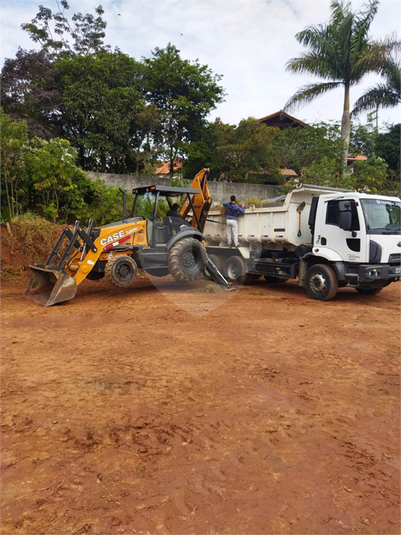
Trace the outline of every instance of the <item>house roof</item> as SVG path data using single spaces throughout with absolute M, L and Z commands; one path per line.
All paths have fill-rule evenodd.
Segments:
M 170 162 L 163 162 L 161 166 L 155 170 L 155 174 L 169 174 L 170 172 Z M 183 164 L 182 159 L 178 158 L 176 158 L 173 163 L 173 171 L 175 171 L 181 168 L 182 168 Z
M 368 158 L 366 156 L 362 155 L 358 155 L 355 157 L 348 157 L 347 160 L 348 162 L 359 161 L 366 161 Z
M 259 119 L 257 120 L 269 126 L 277 126 L 281 129 L 287 128 L 290 124 L 305 127 L 309 127 L 310 125 L 288 114 L 282 110 L 279 111 Z
M 285 168 L 281 168 L 283 169 L 280 169 L 281 174 L 284 176 L 290 177 L 291 176 L 297 177 L 298 176 L 296 172 L 294 170 Z

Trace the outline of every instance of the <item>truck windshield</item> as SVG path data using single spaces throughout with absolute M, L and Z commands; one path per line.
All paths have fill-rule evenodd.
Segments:
M 367 232 L 370 234 L 401 234 L 401 202 L 396 202 L 388 200 L 374 199 L 362 199 L 361 202 L 366 223 Z

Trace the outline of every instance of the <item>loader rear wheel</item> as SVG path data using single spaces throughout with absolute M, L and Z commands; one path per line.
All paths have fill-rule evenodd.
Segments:
M 108 260 L 105 269 L 105 274 L 110 277 L 112 283 L 119 287 L 127 287 L 131 285 L 134 281 L 136 277 L 137 273 L 137 265 L 135 261 L 130 257 L 126 255 L 122 255 L 120 256 L 115 256 Z
M 317 264 L 310 267 L 307 272 L 305 284 L 308 295 L 312 298 L 317 300 L 326 301 L 333 299 L 337 292 L 338 288 L 338 281 L 334 269 L 330 266 L 323 264 Z
M 169 254 L 169 272 L 177 281 L 184 282 L 192 281 L 200 277 L 204 271 L 205 266 L 207 259 L 206 252 L 201 242 L 193 238 L 185 238 L 175 243 L 171 248 Z

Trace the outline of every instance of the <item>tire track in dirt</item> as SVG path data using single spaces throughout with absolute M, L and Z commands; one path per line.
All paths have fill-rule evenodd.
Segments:
M 3 288 L 2 337 L 2 533 L 395 533 L 399 533 L 399 339 L 393 335 L 399 320 L 399 294 L 390 288 L 368 301 L 346 290 L 332 304 L 310 302 L 299 288 L 290 287 L 270 292 L 262 282 L 243 290 L 214 310 L 216 296 L 212 295 L 211 313 L 197 320 L 144 282 L 139 291 L 126 293 L 90 284 L 68 305 L 43 309 L 22 299 L 12 288 Z M 384 310 L 386 321 L 377 321 Z

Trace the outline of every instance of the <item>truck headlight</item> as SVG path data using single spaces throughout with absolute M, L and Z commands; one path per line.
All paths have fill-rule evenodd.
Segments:
M 378 278 L 380 275 L 380 270 L 379 270 L 375 268 L 366 272 L 366 277 L 372 279 Z

